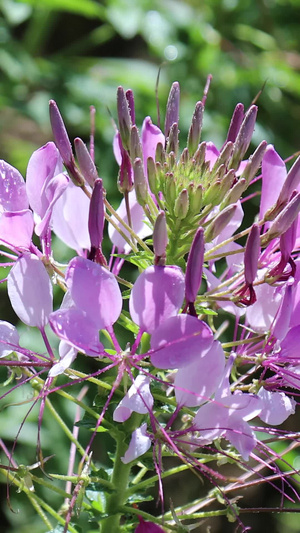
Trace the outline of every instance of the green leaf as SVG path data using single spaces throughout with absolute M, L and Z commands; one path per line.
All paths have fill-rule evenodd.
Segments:
M 128 504 L 132 504 L 134 503 L 147 501 L 151 501 L 154 499 L 153 496 L 150 495 L 146 495 L 144 492 L 142 493 L 135 494 L 129 497 L 127 501 Z
M 16 0 L 19 2 L 24 4 L 25 3 L 39 8 L 46 8 L 55 11 L 65 11 L 74 13 L 79 14 L 85 16 L 89 18 L 98 18 L 102 19 L 105 15 L 105 11 L 103 6 L 99 5 L 99 3 L 92 0 Z

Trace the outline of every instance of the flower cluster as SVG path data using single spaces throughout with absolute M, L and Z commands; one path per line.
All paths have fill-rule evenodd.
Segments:
M 28 162 L 26 182 L 17 170 L 3 160 L 0 164 L 0 229 L 1 255 L 8 261 L 7 290 L 13 310 L 25 325 L 39 329 L 47 352 L 39 355 L 21 344 L 16 326 L 0 320 L 0 363 L 9 369 L 19 368 L 23 382 L 41 382 L 37 400 L 41 401 L 39 427 L 47 396 L 66 387 L 65 375 L 73 382 L 96 382 L 101 374 L 104 384 L 106 371 L 115 377 L 107 382 L 108 396 L 91 427 L 95 430 L 84 453 L 64 524 L 66 532 L 72 522 L 75 500 L 83 485 L 82 473 L 87 466 L 93 471 L 90 454 L 92 443 L 99 428 L 110 429 L 117 443 L 113 474 L 104 483 L 105 503 L 101 520 L 102 533 L 127 530 L 121 515 L 128 515 L 130 508 L 126 503 L 135 490 L 128 478 L 132 467 L 139 464 L 144 475 L 150 467 L 144 465 L 153 457 L 153 467 L 158 479 L 160 499 L 164 502 L 162 478 L 164 457 L 171 454 L 209 479 L 221 491 L 225 511 L 243 527 L 237 508 L 226 495 L 225 478 L 205 464 L 212 458 L 238 462 L 244 468 L 251 457 L 283 478 L 271 461 L 279 457 L 262 436 L 289 437 L 279 426 L 295 412 L 300 386 L 300 358 L 298 348 L 300 337 L 300 260 L 298 253 L 300 242 L 300 157 L 288 170 L 273 146 L 264 141 L 248 156 L 258 107 L 238 104 L 233 113 L 226 140 L 221 148 L 200 139 L 207 91 L 195 107 L 185 148 L 179 154 L 179 84 L 175 81 L 169 94 L 163 131 L 146 116 L 140 133 L 136 125 L 133 93 L 120 87 L 117 94 L 118 126 L 112 146 L 119 167 L 118 186 L 123 198 L 118 209 L 111 207 L 94 162 L 93 143 L 89 150 L 80 138 L 74 140 L 75 156 L 56 102 L 50 101 L 50 115 L 54 140 L 34 152 Z M 181 508 L 165 514 L 162 502 L 162 516 L 154 518 L 134 507 L 129 522 L 136 532 L 190 531 L 184 524 L 190 514 Z M 97 360 L 99 371 L 84 376 L 75 370 L 77 353 Z M 53 233 L 74 253 L 68 264 L 61 264 L 54 255 L 52 245 Z M 102 246 L 106 219 L 112 247 L 111 257 L 105 257 Z M 136 267 L 134 283 L 121 277 L 124 261 Z M 53 310 L 53 285 L 59 286 L 63 295 L 60 308 Z M 125 345 L 115 333 L 116 322 L 129 333 Z M 253 220 L 247 228 L 243 223 L 245 211 Z M 259 194 L 261 199 L 257 210 L 251 200 Z M 49 342 L 49 328 L 54 332 L 57 343 Z

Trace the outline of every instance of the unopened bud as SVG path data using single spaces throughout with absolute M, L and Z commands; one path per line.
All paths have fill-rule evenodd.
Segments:
M 206 148 L 206 142 L 202 142 L 199 146 L 194 155 L 194 157 L 195 165 L 199 166 L 203 166 L 202 165 L 205 160 Z
M 138 157 L 134 162 L 133 166 L 134 180 L 134 186 L 138 203 L 143 207 L 146 203 L 148 194 L 148 190 L 147 181 L 144 172 L 142 160 Z
M 135 112 L 134 97 L 133 92 L 130 88 L 129 90 L 127 90 L 125 95 L 128 103 L 128 105 L 131 121 L 134 126 L 135 122 Z
M 165 257 L 166 253 L 166 249 L 168 242 L 168 238 L 166 220 L 165 213 L 164 211 L 160 211 L 156 219 L 153 232 L 153 247 L 156 258 Z
M 201 283 L 202 279 L 202 273 L 204 257 L 204 231 L 201 226 L 196 232 L 194 237 L 188 257 L 185 280 L 185 297 L 187 303 L 191 303 L 195 302 Z
M 127 151 L 125 149 L 121 149 L 122 158 L 119 172 L 118 181 L 118 187 L 121 193 L 130 192 L 133 188 L 132 167 L 131 163 L 130 158 Z
M 62 118 L 57 105 L 55 101 L 50 100 L 49 105 L 50 119 L 55 143 L 63 160 L 63 162 L 74 184 L 77 186 L 84 187 L 85 181 L 83 177 L 80 173 L 76 165 L 70 141 Z
M 200 101 L 196 103 L 191 125 L 188 134 L 187 145 L 188 151 L 191 157 L 195 153 L 198 147 L 200 141 L 203 117 L 204 107 L 203 103 Z
M 166 158 L 165 155 L 165 151 L 163 146 L 162 143 L 158 143 L 156 149 L 155 156 L 155 160 L 156 162 L 160 162 L 162 164 L 164 163 Z
M 244 257 L 245 275 L 245 280 L 247 285 L 252 285 L 256 276 L 257 272 L 259 255 L 260 255 L 260 233 L 259 228 L 257 224 L 253 224 L 248 237 L 246 244 Z
M 179 122 L 179 111 L 180 91 L 180 87 L 178 82 L 174 82 L 171 87 L 169 95 L 166 109 L 165 126 L 165 136 L 168 137 L 171 129 L 172 125 Z
M 142 158 L 142 149 L 139 137 L 138 129 L 134 124 L 131 129 L 130 136 L 130 153 L 131 161 L 133 161 L 137 158 L 143 159 Z
M 174 154 L 177 154 L 178 150 L 178 145 L 179 141 L 178 138 L 179 136 L 178 123 L 173 123 L 170 129 L 167 145 L 166 149 L 167 153 L 174 152 Z
M 125 94 L 123 87 L 119 86 L 117 92 L 117 110 L 118 114 L 119 130 L 123 146 L 126 150 L 130 150 L 130 131 L 132 126 L 129 108 L 128 101 Z
M 282 256 L 282 260 L 286 263 L 287 263 L 293 250 L 294 250 L 295 245 L 297 236 L 298 222 L 298 218 L 297 216 L 291 225 L 286 232 L 283 233 L 280 237 L 280 249 Z
M 248 162 L 243 172 L 242 171 L 242 176 L 247 182 L 248 186 L 256 174 L 260 167 L 268 144 L 266 141 L 262 141 L 255 151 L 249 158 Z
M 190 183 L 188 187 L 189 201 L 189 209 L 191 214 L 199 214 L 203 204 L 203 188 L 201 184 L 200 184 L 195 187 L 193 183 Z
M 252 137 L 255 125 L 257 114 L 257 106 L 253 105 L 248 109 L 245 115 L 239 131 L 235 141 L 234 150 L 232 158 L 231 165 L 235 169 L 239 164 L 247 150 L 250 144 Z
M 188 163 L 189 159 L 189 153 L 187 147 L 185 147 L 182 152 L 180 158 L 180 163 L 184 165 Z
M 155 195 L 156 195 L 159 189 L 159 181 L 156 169 L 156 165 L 153 159 L 154 158 L 148 157 L 147 162 L 147 173 L 148 181 L 151 192 Z
M 300 156 L 299 156 L 289 171 L 285 180 L 281 191 L 278 198 L 277 204 L 280 205 L 286 203 L 289 199 L 293 191 L 296 190 L 300 182 Z
M 98 179 L 98 174 L 95 165 L 85 144 L 80 138 L 76 138 L 74 141 L 75 150 L 80 170 L 83 176 L 89 185 L 93 188 L 96 179 Z
M 227 141 L 230 141 L 234 143 L 236 139 L 242 123 L 244 116 L 244 106 L 242 103 L 238 103 L 240 104 L 237 104 L 233 113 L 229 128 L 227 137 Z
M 245 179 L 244 178 L 240 178 L 238 182 L 228 191 L 224 198 L 220 206 L 221 210 L 222 209 L 229 205 L 238 201 L 243 193 L 247 187 L 247 184 Z
M 208 189 L 206 189 L 203 195 L 203 203 L 204 205 L 208 205 L 215 206 L 219 204 L 222 198 L 221 187 L 221 181 L 217 181 L 211 185 Z
M 74 160 L 71 144 L 67 133 L 66 128 L 56 102 L 54 100 L 50 100 L 49 105 L 50 120 L 55 143 L 59 151 L 65 165 L 70 165 Z
M 177 218 L 181 219 L 181 220 L 185 218 L 188 212 L 189 208 L 189 200 L 188 193 L 187 189 L 182 189 L 180 193 L 176 199 L 174 207 L 174 213 Z
M 165 194 L 167 201 L 171 204 L 169 205 L 174 205 L 174 203 L 176 199 L 176 193 L 177 195 L 176 188 L 176 182 L 173 173 L 169 173 L 165 175 Z
M 232 155 L 234 147 L 234 145 L 232 142 L 228 142 L 224 144 L 224 145 L 214 165 L 213 166 L 212 171 L 213 175 L 220 165 L 224 165 L 228 168 L 228 162 L 230 159 Z
M 88 226 L 91 244 L 91 249 L 89 255 L 89 259 L 103 265 L 106 265 L 106 261 L 102 253 L 102 246 L 104 222 L 105 211 L 104 202 L 104 197 L 102 180 L 98 178 L 95 182 L 91 198 L 89 212 Z
M 270 227 L 268 232 L 263 235 L 261 241 L 262 245 L 266 245 L 272 240 L 287 231 L 299 213 L 300 207 L 300 193 L 296 191 L 294 195 L 282 211 L 277 216 Z
M 205 231 L 205 241 L 210 242 L 218 236 L 224 228 L 228 225 L 235 213 L 237 208 L 237 203 L 229 206 L 222 211 L 214 218 Z

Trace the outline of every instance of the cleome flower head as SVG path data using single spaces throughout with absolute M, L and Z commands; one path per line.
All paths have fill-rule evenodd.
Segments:
M 45 353 L 37 353 L 19 336 L 18 329 L 0 316 L 0 362 L 9 372 L 7 383 L 17 380 L 3 396 L 14 394 L 15 389 L 25 384 L 34 390 L 33 405 L 40 403 L 38 419 L 38 452 L 44 469 L 40 444 L 44 410 L 53 408 L 48 396 L 57 395 L 87 411 L 81 422 L 77 416 L 72 434 L 59 413 L 56 418 L 72 443 L 67 480 L 74 482 L 74 489 L 56 490 L 65 497 L 66 512 L 51 514 L 63 522 L 64 530 L 75 531 L 75 501 L 84 499 L 84 506 L 92 520 L 99 521 L 103 533 L 134 530 L 138 533 L 191 530 L 210 510 L 210 503 L 219 501 L 220 511 L 243 528 L 238 509 L 229 492 L 246 486 L 245 469 L 262 482 L 282 478 L 281 496 L 285 496 L 284 484 L 290 474 L 279 471 L 283 453 L 274 451 L 273 441 L 297 440 L 280 425 L 296 412 L 300 381 L 299 341 L 300 337 L 300 261 L 299 256 L 300 158 L 288 170 L 273 146 L 264 141 L 249 154 L 258 111 L 257 106 L 235 106 L 224 145 L 218 147 L 201 137 L 208 88 L 196 104 L 185 148 L 179 152 L 180 86 L 175 81 L 168 97 L 163 131 L 147 116 L 140 131 L 135 121 L 134 94 L 119 87 L 117 94 L 118 123 L 112 147 L 120 170 L 115 182 L 121 195 L 119 208 L 113 209 L 94 161 L 94 152 L 77 136 L 73 149 L 56 102 L 50 101 L 50 114 L 54 140 L 31 154 L 25 180 L 8 162 L 0 161 L 0 233 L 1 253 L 5 259 L 7 291 L 14 313 L 27 328 L 37 328 L 45 347 Z M 163 479 L 182 470 L 192 469 L 213 484 L 214 490 L 192 505 L 165 510 Z M 113 466 L 99 467 L 92 453 L 107 432 L 115 440 Z M 160 518 L 138 508 L 146 490 L 157 481 L 161 507 Z M 52 242 L 57 236 L 69 250 L 67 265 L 54 256 Z M 92 431 L 85 449 L 77 439 L 80 426 Z M 238 468 L 232 484 L 221 465 L 231 462 Z M 261 186 L 260 206 L 252 205 L 253 187 Z M 82 402 L 85 392 L 95 389 L 95 402 Z M 16 469 L 13 454 L 0 444 L 11 466 Z M 79 394 L 62 390 L 86 382 Z M 178 461 L 179 466 L 168 467 L 169 456 Z M 35 508 L 49 509 L 39 501 L 34 501 Z M 130 280 L 124 267 L 125 261 L 131 269 Z M 76 470 L 75 449 L 81 455 Z M 79 361 L 92 370 L 82 371 Z M 112 245 L 111 255 L 107 254 L 109 239 Z

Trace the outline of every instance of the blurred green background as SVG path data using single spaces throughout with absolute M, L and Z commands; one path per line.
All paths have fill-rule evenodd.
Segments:
M 258 99 L 259 113 L 253 142 L 256 146 L 264 137 L 286 158 L 300 149 L 300 0 L 206 0 L 110 0 L 99 2 L 95 0 L 0 0 L 0 156 L 19 169 L 24 176 L 31 152 L 52 138 L 48 118 L 48 99 L 55 99 L 60 107 L 72 139 L 77 136 L 89 141 L 89 105 L 96 106 L 96 162 L 111 201 L 117 206 L 120 198 L 116 189 L 117 167 L 112 154 L 113 122 L 116 118 L 116 89 L 119 84 L 134 90 L 138 126 L 145 116 L 150 114 L 156 123 L 155 87 L 158 70 L 162 66 L 158 91 L 162 121 L 169 87 L 177 79 L 181 86 L 181 111 L 180 115 L 181 147 L 184 146 L 195 102 L 201 99 L 207 75 L 212 73 L 213 79 L 207 100 L 202 139 L 214 141 L 218 147 L 222 146 L 235 104 L 240 101 L 248 107 L 262 88 L 262 93 Z M 19 513 L 11 513 L 6 505 L 3 485 L 3 515 L 1 531 L 25 533 L 39 533 L 46 530 L 34 517 L 33 509 L 26 507 L 26 500 L 18 499 Z M 36 413 L 32 413 L 19 439 L 21 460 L 35 462 Z M 276 532 L 299 533 L 298 515 L 285 515 L 279 519 L 269 516 L 264 522 Z M 18 424 L 15 410 L 5 409 L 5 416 L 1 413 L 1 435 L 11 446 Z M 43 438 L 47 454 L 57 439 L 56 431 L 47 418 Z M 0 319 L 14 320 L 12 311 L 8 310 L 5 292 L 1 291 Z M 224 519 L 212 524 L 212 532 L 233 531 L 235 526 Z M 262 517 L 250 517 L 254 532 L 260 533 L 263 529 Z M 260 491 L 259 504 L 275 505 L 268 492 Z M 60 459 L 62 465 L 68 454 L 67 443 L 62 440 Z M 72 425 L 73 414 L 63 406 L 65 419 Z M 27 409 L 24 405 L 24 412 L 19 411 L 20 422 Z M 9 423 L 14 416 L 14 424 Z

